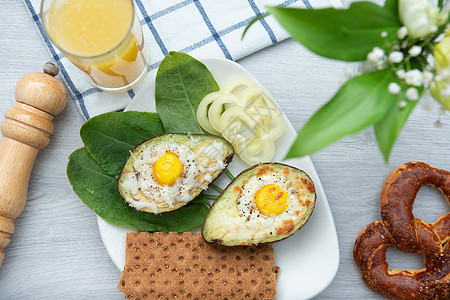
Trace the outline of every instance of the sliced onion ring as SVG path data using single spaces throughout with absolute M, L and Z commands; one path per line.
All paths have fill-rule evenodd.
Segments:
M 252 79 L 244 77 L 238 77 L 229 80 L 224 84 L 219 92 L 212 93 L 206 96 L 200 103 L 197 113 L 197 118 L 201 126 L 207 131 L 213 134 L 220 134 L 232 144 L 243 161 L 250 164 L 270 161 L 275 153 L 275 148 L 274 141 L 281 136 L 285 128 L 285 117 L 278 107 L 269 91 L 264 88 L 259 86 Z
M 257 86 L 256 82 L 251 79 L 247 77 L 236 77 L 231 79 L 230 79 L 224 83 L 224 84 L 221 88 L 221 92 L 224 94 L 232 94 L 239 95 L 238 88 L 243 88 L 245 89 L 251 87 Z
M 242 160 L 247 163 L 252 165 L 255 164 L 262 162 L 266 162 L 270 161 L 273 157 L 275 153 L 275 147 L 273 142 L 268 142 L 263 141 L 264 145 L 263 149 L 262 150 L 259 154 L 255 155 L 250 155 L 246 149 L 245 148 L 241 149 L 240 148 L 241 152 L 239 155 Z
M 265 146 L 262 139 L 258 138 L 259 139 L 255 139 L 251 144 L 246 145 L 245 151 L 246 153 L 246 155 L 253 156 L 258 154 L 262 152 Z
M 223 135 L 226 130 L 230 124 L 238 122 L 242 122 L 245 123 L 246 127 L 248 127 L 248 129 L 254 128 L 257 126 L 258 120 L 254 118 L 253 118 L 247 113 L 245 109 L 239 106 L 235 106 L 228 109 L 220 116 L 219 125 L 219 130 Z
M 223 111 L 223 105 L 231 103 L 238 104 L 238 99 L 236 96 L 229 94 L 223 95 L 223 94 L 213 102 L 208 111 L 208 117 L 209 121 L 214 129 L 220 132 L 220 126 L 219 122 Z
M 257 87 L 251 87 L 246 89 L 241 93 L 239 95 L 240 101 L 240 105 L 246 107 L 246 108 L 250 108 L 255 100 L 254 97 L 263 97 L 264 102 L 263 105 L 257 105 L 259 106 L 268 105 L 266 106 L 274 107 L 276 108 L 273 97 L 268 90 L 262 87 L 255 86 Z
M 261 132 L 260 135 L 265 137 L 274 141 L 275 140 L 279 138 L 283 133 L 285 129 L 285 120 L 284 116 L 280 111 L 279 115 L 273 116 L 272 117 L 260 118 L 260 119 L 258 123 L 258 128 Z
M 214 129 L 210 122 L 208 118 L 208 111 L 209 105 L 221 96 L 221 92 L 213 92 L 204 97 L 202 101 L 200 103 L 197 110 L 197 119 L 201 127 L 211 134 L 220 135 L 220 134 L 221 133 Z

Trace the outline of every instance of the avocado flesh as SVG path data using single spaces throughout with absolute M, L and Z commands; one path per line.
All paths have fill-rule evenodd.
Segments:
M 160 143 L 175 143 L 187 145 L 192 152 L 199 158 L 203 166 L 210 167 L 215 164 L 215 161 L 209 161 L 205 160 L 203 150 L 212 145 L 220 145 L 222 148 L 222 154 L 221 161 L 225 167 L 231 161 L 234 154 L 234 149 L 232 145 L 222 138 L 217 136 L 204 134 L 163 134 L 146 140 L 134 148 L 130 154 L 119 176 L 118 183 L 119 191 L 126 203 L 133 207 L 137 210 L 149 213 L 161 213 L 171 211 L 179 208 L 185 205 L 197 196 L 213 181 L 222 173 L 224 169 L 219 169 L 212 172 L 200 173 L 195 177 L 195 183 L 189 186 L 188 194 L 190 199 L 188 201 L 180 199 L 175 199 L 170 205 L 164 201 L 156 194 L 150 197 L 144 193 L 139 188 L 136 192 L 136 186 L 130 184 L 127 178 L 136 174 L 142 176 L 134 166 L 136 159 L 147 148 Z
M 304 172 L 298 169 L 284 164 L 276 163 L 268 163 L 253 166 L 244 171 L 231 182 L 213 204 L 208 214 L 205 218 L 202 228 L 202 235 L 207 242 L 213 242 L 227 246 L 248 245 L 278 241 L 288 237 L 300 229 L 308 220 L 315 206 L 316 195 L 314 185 L 309 176 Z M 257 230 L 248 226 L 239 213 L 237 202 L 243 192 L 252 180 L 260 176 L 265 172 L 268 172 L 274 176 L 278 177 L 282 176 L 292 178 L 289 181 L 297 190 L 301 185 L 302 189 L 298 191 L 299 199 L 293 198 L 292 200 L 297 201 L 302 204 L 301 214 L 288 226 L 274 227 L 272 230 L 265 232 Z M 289 221 L 291 218 L 286 217 Z

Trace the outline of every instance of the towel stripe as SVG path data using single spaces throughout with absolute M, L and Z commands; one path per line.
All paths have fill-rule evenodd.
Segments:
M 302 1 L 306 8 L 311 9 L 312 9 L 312 7 L 308 0 L 302 0 Z
M 259 21 L 262 25 L 268 34 L 268 35 L 274 45 L 277 41 L 277 40 L 274 33 L 264 18 L 261 18 Z M 248 0 L 248 2 L 255 13 L 257 17 L 261 15 L 263 15 L 262 14 L 254 0 Z
M 219 46 L 223 53 L 227 59 L 232 60 L 232 57 L 222 40 L 221 38 L 212 24 L 203 7 L 199 0 L 194 0 L 194 2 L 202 17 L 204 21 L 211 33 L 213 37 Z
M 135 1 L 137 5 L 140 10 L 145 22 L 148 26 L 156 41 L 164 56 L 165 56 L 169 53 L 159 34 L 154 26 L 152 22 L 152 19 L 149 17 L 147 12 L 144 6 L 141 1 L 142 0 L 135 0 Z
M 299 2 L 299 0 L 286 0 L 288 1 L 284 1 L 284 2 L 279 4 L 279 5 L 276 6 L 278 7 L 285 7 L 289 5 L 293 4 L 297 2 Z M 305 6 L 306 8 L 309 5 L 310 6 L 309 2 L 307 1 L 309 0 L 302 0 L 302 2 Z
M 82 97 L 85 97 L 95 93 L 101 92 L 101 90 L 97 88 L 91 88 L 81 93 Z
M 181 2 L 162 10 L 158 12 L 153 14 L 150 16 L 151 20 L 155 20 L 159 18 L 186 6 L 193 3 L 193 0 L 188 0 Z
M 127 92 L 131 99 L 133 99 L 133 98 L 135 95 L 134 91 L 132 90 L 134 89 L 131 89 L 127 91 Z

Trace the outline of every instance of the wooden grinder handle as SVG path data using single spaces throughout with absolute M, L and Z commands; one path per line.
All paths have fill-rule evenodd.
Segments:
M 5 119 L 1 124 L 2 139 L 0 143 L 0 268 L 5 254 L 3 250 L 10 242 L 10 234 L 14 233 L 15 226 L 14 221 L 21 213 L 26 203 L 29 179 L 34 162 L 39 150 L 45 147 L 49 142 L 49 137 L 53 132 L 53 118 L 62 111 L 66 104 L 66 90 L 63 84 L 54 77 L 59 71 L 58 67 L 52 62 L 47 62 L 44 66 L 44 73 L 36 72 L 29 73 L 23 76 L 16 85 L 15 94 L 16 101 L 13 107 L 6 112 Z

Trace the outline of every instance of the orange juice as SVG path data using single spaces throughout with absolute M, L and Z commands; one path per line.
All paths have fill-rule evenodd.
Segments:
M 148 65 L 146 55 L 143 48 L 143 38 L 139 23 L 135 16 L 132 0 L 53 0 L 43 14 L 44 25 L 51 39 L 71 61 L 88 75 L 93 83 L 100 88 L 109 91 L 121 91 L 127 88 L 139 78 L 145 75 Z

